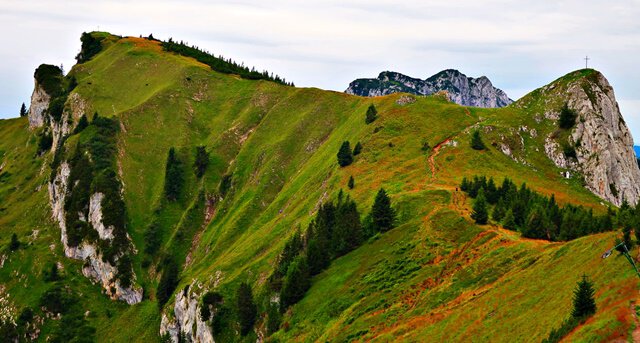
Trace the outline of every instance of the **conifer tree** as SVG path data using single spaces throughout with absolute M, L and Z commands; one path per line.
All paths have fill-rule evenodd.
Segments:
M 471 143 L 471 147 L 476 150 L 484 150 L 486 147 L 483 142 L 481 138 L 479 130 L 475 130 L 472 135 Z
M 10 250 L 13 251 L 17 250 L 20 246 L 20 243 L 16 234 L 17 233 L 13 233 L 11 237 L 11 239 L 9 247 Z
M 310 285 L 310 277 L 306 258 L 303 256 L 298 256 L 290 265 L 285 278 L 281 293 L 281 311 L 283 312 L 290 306 L 296 303 L 303 298 Z
M 368 124 L 372 123 L 373 122 L 377 119 L 377 110 L 373 104 L 371 104 L 368 108 L 366 114 L 365 123 Z
M 348 185 L 349 189 L 353 189 L 354 187 L 354 180 L 353 176 L 350 176 L 348 183 Z
M 50 268 L 48 272 L 45 272 L 45 281 L 50 282 L 57 281 L 60 279 L 57 264 L 55 263 L 53 263 Z
M 19 114 L 20 114 L 20 117 L 25 117 L 27 114 L 27 109 L 25 103 L 22 103 Z
M 470 217 L 475 220 L 475 223 L 483 225 L 487 223 L 488 219 L 488 212 L 486 199 L 484 193 L 484 188 L 480 188 L 476 197 L 473 207 L 473 211 Z
M 505 217 L 507 209 L 506 208 L 503 198 L 500 198 L 494 208 L 492 212 L 492 219 L 497 222 L 501 222 L 504 217 Z
M 203 176 L 207 168 L 209 161 L 209 154 L 206 150 L 204 146 L 197 146 L 196 149 L 194 165 L 195 173 L 198 178 Z
M 623 234 L 623 241 L 627 248 L 627 249 L 631 250 L 633 246 L 633 242 L 631 238 L 631 233 L 632 229 L 630 225 L 631 224 L 628 224 L 624 226 L 622 230 Z
M 178 284 L 179 271 L 177 263 L 173 260 L 169 260 L 165 266 L 163 271 L 157 288 L 156 296 L 160 309 L 168 301 Z
M 515 218 L 511 209 L 508 209 L 502 222 L 503 223 L 503 227 L 510 230 L 515 230 L 516 227 Z
M 240 331 L 243 336 L 250 332 L 254 325 L 257 315 L 257 308 L 254 302 L 251 288 L 246 282 L 242 282 L 239 287 L 237 291 L 236 298 L 236 302 L 238 318 L 240 323 Z
M 357 142 L 353 150 L 353 156 L 356 156 L 360 154 L 362 149 L 362 146 L 360 142 Z
M 591 282 L 586 275 L 583 275 L 581 281 L 579 281 L 574 291 L 572 317 L 578 319 L 582 319 L 590 316 L 596 313 L 596 306 L 594 297 L 595 291 Z
M 339 165 L 343 167 L 350 165 L 353 161 L 353 157 L 349 141 L 344 141 L 340 148 L 338 154 L 337 152 L 337 157 Z
M 165 177 L 165 187 L 164 187 L 166 198 L 171 201 L 176 201 L 179 197 L 182 189 L 183 181 L 182 165 L 176 155 L 174 148 L 172 146 L 169 151 L 167 160 L 166 164 Z
M 266 324 L 267 334 L 271 335 L 279 330 L 282 316 L 276 303 L 272 303 L 270 302 L 267 309 L 267 315 Z
M 85 129 L 89 124 L 88 120 L 85 114 L 83 114 L 80 118 L 73 132 L 75 134 L 79 133 Z
M 390 230 L 394 227 L 395 215 L 395 211 L 391 208 L 391 204 L 390 199 L 387 194 L 385 190 L 381 188 L 377 194 L 373 204 L 371 212 L 372 224 L 374 231 L 383 232 Z

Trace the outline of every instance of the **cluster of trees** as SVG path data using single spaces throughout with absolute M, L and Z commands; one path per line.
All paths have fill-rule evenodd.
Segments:
M 586 275 L 583 275 L 581 280 L 577 284 L 572 298 L 573 306 L 571 316 L 563 322 L 559 328 L 553 329 L 543 343 L 554 343 L 559 342 L 579 325 L 595 314 L 597 308 L 594 297 L 595 291 L 593 284 Z
M 245 79 L 258 80 L 266 80 L 285 85 L 294 86 L 293 82 L 288 82 L 283 78 L 267 71 L 258 72 L 254 67 L 250 68 L 244 65 L 244 63 L 239 64 L 230 59 L 226 59 L 222 56 L 217 57 L 206 51 L 202 50 L 195 46 L 189 46 L 183 42 L 174 42 L 171 37 L 168 41 L 162 42 L 162 46 L 165 51 L 173 52 L 184 56 L 191 57 L 209 66 L 215 71 L 227 74 L 236 74 Z M 151 35 L 149 39 L 153 39 Z
M 34 77 L 38 83 L 51 98 L 47 111 L 49 115 L 54 121 L 59 122 L 62 117 L 63 110 L 69 94 L 77 85 L 75 77 L 71 76 L 65 77 L 61 68 L 57 66 L 46 64 L 42 64 L 35 70 Z
M 200 315 L 204 322 L 210 321 L 214 335 L 221 333 L 225 327 L 229 327 L 231 320 L 235 317 L 239 326 L 239 333 L 244 336 L 251 332 L 258 318 L 258 307 L 255 301 L 251 287 L 247 282 L 241 282 L 235 292 L 235 296 L 234 301 L 230 304 L 226 304 L 222 295 L 215 291 L 209 291 L 204 294 L 201 299 L 200 310 Z M 268 311 L 269 320 L 273 324 L 273 320 L 281 318 L 279 312 L 274 316 Z
M 357 143 L 352 151 L 349 141 L 344 141 L 341 146 L 337 154 L 338 164 L 342 167 L 348 166 L 348 165 L 352 164 L 354 160 L 354 156 L 356 156 L 360 154 L 362 150 L 362 146 L 360 142 Z
M 88 32 L 83 32 L 80 39 L 82 44 L 81 45 L 81 49 L 75 58 L 78 63 L 83 63 L 89 61 L 92 57 L 96 55 L 102 50 L 102 46 L 101 42 L 105 37 L 96 37 Z
M 365 123 L 368 124 L 372 123 L 376 120 L 378 116 L 376 115 L 378 114 L 377 110 L 373 104 L 372 104 L 368 107 L 365 118 Z
M 47 313 L 53 313 L 53 317 L 58 319 L 52 321 L 47 334 L 47 341 L 55 343 L 72 342 L 95 342 L 96 329 L 90 325 L 85 316 L 85 310 L 79 300 L 79 296 L 61 282 L 56 282 L 47 290 L 43 293 L 35 310 L 30 307 L 24 307 L 15 321 L 0 319 L 0 336 L 6 342 L 22 342 L 30 341 L 29 335 L 33 334 L 34 327 L 43 325 L 37 318 L 48 318 Z
M 270 283 L 273 289 L 280 292 L 280 310 L 283 311 L 303 298 L 306 292 L 311 287 L 311 278 L 326 269 L 330 264 L 332 260 L 341 256 L 358 247 L 367 238 L 377 233 L 386 231 L 394 227 L 395 221 L 395 212 L 391 207 L 391 202 L 384 189 L 380 189 L 377 195 L 370 214 L 363 223 L 360 219 L 360 214 L 354 201 L 340 192 L 336 203 L 330 201 L 323 204 L 303 235 L 299 229 L 285 244 L 283 251 L 278 257 L 275 269 L 270 278 Z
M 494 221 L 501 224 L 507 229 L 520 231 L 524 237 L 561 241 L 571 240 L 588 234 L 612 230 L 616 219 L 616 214 L 611 210 L 602 215 L 594 215 L 592 209 L 587 209 L 582 206 L 566 205 L 562 208 L 556 203 L 554 195 L 547 197 L 531 190 L 523 183 L 519 188 L 509 178 L 505 178 L 500 186 L 496 186 L 493 178 L 475 176 L 471 181 L 464 177 L 459 188 L 474 199 L 472 218 L 479 224 L 486 224 L 489 219 L 489 212 Z M 489 206 L 493 206 L 492 211 Z
M 69 161 L 71 171 L 64 205 L 67 230 L 67 243 L 73 247 L 78 246 L 82 241 L 95 242 L 104 259 L 115 265 L 117 260 L 118 272 L 117 277 L 125 287 L 130 284 L 133 275 L 130 256 L 131 251 L 126 229 L 126 209 L 121 192 L 121 183 L 115 170 L 117 149 L 116 136 L 120 127 L 117 119 L 102 117 L 96 113 L 90 123 L 86 123 L 86 128 L 75 134 L 87 135 L 86 139 L 80 139 Z M 80 218 L 80 214 L 88 219 L 89 205 L 91 195 L 99 192 L 104 195 L 101 203 L 103 216 L 102 221 L 105 227 L 113 227 L 113 240 L 103 240 L 99 238 L 96 230 L 92 228 L 90 223 Z M 56 170 L 61 158 L 62 149 L 58 149 L 52 165 L 52 170 Z

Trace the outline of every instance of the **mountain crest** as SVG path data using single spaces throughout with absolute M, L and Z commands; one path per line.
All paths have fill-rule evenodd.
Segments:
M 564 107 L 576 115 L 575 124 L 568 131 L 558 130 L 550 133 L 545 139 L 545 152 L 558 167 L 582 174 L 586 188 L 603 199 L 619 206 L 625 201 L 635 205 L 640 198 L 640 170 L 637 165 L 633 148 L 633 138 L 620 112 L 613 89 L 604 75 L 594 69 L 584 69 L 570 73 L 546 86 L 533 91 L 513 105 L 517 107 L 533 109 L 537 116 L 543 116 L 554 121 L 558 120 Z
M 449 95 L 451 101 L 464 106 L 487 107 L 502 107 L 507 106 L 513 102 L 504 91 L 494 87 L 488 78 L 484 76 L 477 78 L 468 77 L 456 69 L 446 69 L 424 80 L 413 78 L 403 74 L 391 71 L 384 71 L 380 73 L 377 79 L 358 79 L 351 82 L 345 93 L 363 96 L 381 96 L 399 92 L 403 92 L 420 95 L 429 95 L 445 90 Z

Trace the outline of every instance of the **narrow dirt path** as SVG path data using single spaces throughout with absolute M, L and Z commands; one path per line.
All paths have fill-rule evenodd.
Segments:
M 447 144 L 451 141 L 451 137 L 448 137 L 443 141 L 434 146 L 432 154 L 430 155 L 428 160 L 429 162 L 429 166 L 431 170 L 432 178 L 435 178 L 436 168 L 435 162 L 435 158 L 439 153 L 439 152 L 443 145 Z
M 636 303 L 637 302 L 633 301 L 630 306 L 630 310 L 632 314 L 635 325 L 635 327 L 633 331 L 632 332 L 632 338 L 633 342 L 640 342 L 640 320 L 638 317 L 636 310 Z

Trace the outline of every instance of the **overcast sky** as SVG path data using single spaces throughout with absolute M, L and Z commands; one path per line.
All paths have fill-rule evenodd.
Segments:
M 186 1 L 0 0 L 0 29 L 3 33 L 0 50 L 0 118 L 16 117 L 22 101 L 28 104 L 33 86 L 33 71 L 40 63 L 63 64 L 68 71 L 80 46 L 79 37 L 83 31 L 102 30 L 121 35 L 153 34 L 156 38 L 184 40 L 213 52 L 278 74 L 300 86 L 343 91 L 354 78 L 375 77 L 382 70 L 394 70 L 414 77 L 425 78 L 443 69 L 453 68 L 473 77 L 484 75 L 514 99 L 571 71 L 584 67 L 584 55 L 590 55 L 590 65 L 604 73 L 614 88 L 624 116 L 638 142 L 640 135 L 640 0 L 612 1 L 591 0 L 571 1 L 478 1 L 388 1 L 376 0 L 294 1 Z

